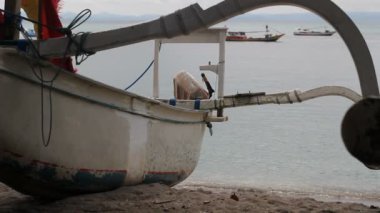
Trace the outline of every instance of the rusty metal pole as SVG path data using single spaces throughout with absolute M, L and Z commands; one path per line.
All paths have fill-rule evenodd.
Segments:
M 7 11 L 5 15 L 8 18 L 10 18 L 10 22 L 7 22 L 5 28 L 5 39 L 10 40 L 17 40 L 19 37 L 19 32 L 16 26 L 18 21 L 18 20 L 13 14 L 19 15 L 20 13 L 21 4 L 21 0 L 5 0 L 5 6 L 4 4 L 5 11 Z

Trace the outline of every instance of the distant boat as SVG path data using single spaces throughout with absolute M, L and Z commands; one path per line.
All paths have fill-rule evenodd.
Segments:
M 327 30 L 321 31 L 317 31 L 306 28 L 298 28 L 293 34 L 297 36 L 331 36 L 336 32 L 334 31 Z
M 268 29 L 268 26 L 266 26 L 266 28 L 265 35 L 261 37 L 249 37 L 247 36 L 247 32 L 237 32 L 231 31 L 227 32 L 226 41 L 253 41 L 270 42 L 274 42 L 281 38 L 281 37 L 285 35 L 285 34 L 282 33 L 278 34 L 271 34 Z
M 29 37 L 36 37 L 36 34 L 34 29 L 28 29 L 27 28 L 26 33 Z

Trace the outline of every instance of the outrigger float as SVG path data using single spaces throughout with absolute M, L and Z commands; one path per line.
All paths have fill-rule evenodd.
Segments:
M 355 103 L 347 113 L 342 124 L 342 138 L 349 152 L 371 169 L 380 169 L 379 91 L 374 66 L 370 53 L 363 37 L 358 29 L 348 16 L 330 0 L 295 0 L 226 0 L 205 10 L 195 4 L 153 21 L 114 30 L 42 40 L 18 40 L 14 22 L 8 22 L 7 32 L 13 32 L 14 40 L 2 42 L 0 50 L 0 154 L 0 181 L 25 194 L 47 198 L 55 198 L 84 193 L 107 191 L 122 186 L 158 182 L 174 185 L 182 181 L 191 174 L 198 162 L 203 136 L 207 127 L 211 128 L 211 123 L 227 121 L 223 108 L 260 104 L 280 104 L 300 102 L 327 95 L 340 95 L 348 98 Z M 361 95 L 347 88 L 335 86 L 329 86 L 310 90 L 305 92 L 293 91 L 274 94 L 250 93 L 224 96 L 225 48 L 226 29 L 209 29 L 209 27 L 232 17 L 255 9 L 275 5 L 291 5 L 308 9 L 328 21 L 337 31 L 346 43 L 356 65 L 361 87 Z M 77 74 L 71 73 L 50 63 L 47 58 L 79 55 L 83 53 L 95 52 L 149 40 L 155 40 L 155 61 L 153 89 L 153 98 L 144 97 L 100 83 Z M 217 99 L 185 100 L 177 92 L 177 99 L 169 100 L 160 100 L 158 79 L 159 45 L 170 42 L 203 43 L 219 43 L 219 63 L 200 66 L 201 70 L 210 70 L 218 75 Z M 5 0 L 6 14 L 18 14 L 20 0 Z M 177 85 L 180 93 L 182 81 L 178 81 Z

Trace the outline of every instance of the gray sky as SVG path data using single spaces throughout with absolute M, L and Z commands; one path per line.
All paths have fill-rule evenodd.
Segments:
M 197 2 L 205 9 L 221 1 L 222 0 L 62 0 L 63 4 L 62 12 L 74 12 L 76 13 L 86 8 L 92 9 L 93 13 L 108 13 L 128 15 L 134 15 L 155 14 L 164 15 Z M 380 12 L 380 0 L 332 0 L 344 10 L 348 12 L 358 11 L 365 12 Z M 304 10 L 288 6 L 286 7 L 274 7 L 257 10 L 255 13 L 285 13 L 304 12 Z M 0 0 L 0 4 L 3 5 L 4 0 Z

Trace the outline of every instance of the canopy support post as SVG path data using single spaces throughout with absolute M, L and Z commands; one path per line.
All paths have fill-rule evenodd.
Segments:
M 159 99 L 159 58 L 160 40 L 155 40 L 154 45 L 154 61 L 153 78 L 153 98 L 157 99 L 158 97 Z
M 220 32 L 219 33 L 219 56 L 218 75 L 218 99 L 223 99 L 224 95 L 224 91 L 225 71 L 225 48 L 226 32 L 222 31 Z M 223 108 L 221 108 L 217 110 L 217 117 L 223 117 Z

